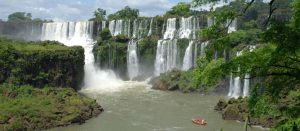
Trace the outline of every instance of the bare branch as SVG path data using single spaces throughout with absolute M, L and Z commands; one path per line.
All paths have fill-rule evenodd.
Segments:
M 243 13 L 247 13 L 246 12 L 250 6 L 254 3 L 255 0 L 251 0 L 248 4 L 247 2 L 247 5 L 245 9 L 244 8 Z

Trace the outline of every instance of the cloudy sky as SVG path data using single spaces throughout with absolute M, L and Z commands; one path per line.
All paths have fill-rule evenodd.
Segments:
M 106 9 L 108 13 L 112 13 L 117 11 L 121 9 L 127 5 L 134 8 L 139 8 L 141 16 L 151 16 L 163 14 L 166 11 L 179 2 L 189 2 L 193 0 L 0 0 L 0 19 L 6 20 L 8 15 L 14 12 L 30 12 L 34 18 L 51 19 L 57 21 L 75 21 L 86 20 L 92 17 L 93 11 L 97 8 L 101 8 Z

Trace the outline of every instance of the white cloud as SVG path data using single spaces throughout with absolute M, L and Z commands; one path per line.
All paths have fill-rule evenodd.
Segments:
M 160 15 L 164 13 L 164 12 L 168 10 L 179 1 L 192 1 L 190 0 L 75 0 L 77 1 L 71 0 L 0 0 L 0 19 L 6 19 L 8 15 L 14 12 L 21 11 L 25 12 L 32 13 L 33 17 L 36 17 L 44 19 L 52 19 L 69 21 L 73 21 L 86 20 L 92 17 L 93 11 L 98 8 L 102 8 L 107 10 L 108 14 L 113 13 L 123 8 L 128 5 L 133 8 L 136 8 L 140 10 L 140 15 L 145 16 L 151 16 Z

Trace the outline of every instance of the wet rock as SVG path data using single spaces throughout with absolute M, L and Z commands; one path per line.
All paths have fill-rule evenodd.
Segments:
M 176 83 L 174 83 L 172 84 L 168 87 L 169 92 L 170 91 L 174 91 L 179 89 L 179 85 Z
M 220 99 L 216 106 L 215 106 L 214 110 L 218 111 L 222 111 L 226 108 L 228 104 L 227 103 L 224 99 Z
M 158 80 L 153 86 L 152 88 L 155 89 L 166 91 L 168 88 L 165 82 L 161 80 Z

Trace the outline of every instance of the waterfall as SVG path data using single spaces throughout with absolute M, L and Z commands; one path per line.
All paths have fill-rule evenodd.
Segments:
M 249 96 L 249 92 L 250 78 L 250 74 L 246 74 L 244 80 L 243 94 L 243 97 L 245 97 Z
M 131 80 L 136 77 L 138 76 L 139 70 L 139 65 L 137 53 L 137 41 L 131 40 L 128 44 L 127 59 L 127 63 L 128 75 L 130 79 Z
M 177 40 L 175 39 L 173 40 L 159 40 L 157 46 L 156 58 L 155 63 L 155 73 L 154 71 L 155 76 L 159 76 L 162 73 L 164 73 L 173 69 L 177 67 L 177 56 L 178 58 L 177 49 Z
M 149 31 L 147 36 L 151 36 L 152 34 L 152 29 L 153 23 L 153 19 L 152 17 L 150 24 Z
M 123 33 L 122 32 L 123 27 L 122 29 L 123 25 L 123 20 L 118 20 L 115 22 L 115 26 L 114 33 L 111 35 L 116 36 Z
M 190 38 L 193 28 L 193 21 L 192 23 L 193 17 L 184 18 L 182 17 L 181 19 L 179 33 L 179 38 Z
M 176 28 L 176 18 L 170 18 L 167 20 L 167 24 L 166 31 L 164 34 L 164 39 L 157 42 L 157 49 L 155 63 L 155 69 L 154 74 L 155 76 L 159 76 L 162 73 L 164 73 L 178 67 L 177 63 L 178 55 L 177 39 L 173 39 L 175 38 Z
M 242 91 L 241 87 L 242 89 L 241 84 L 241 80 L 239 76 L 238 76 L 234 78 L 233 77 L 231 73 L 229 92 L 228 95 L 229 97 L 238 98 L 240 95 L 241 97 L 241 89 Z M 237 56 L 243 55 L 242 54 L 241 50 L 240 52 L 237 52 Z M 239 72 L 240 71 L 240 67 L 239 66 L 237 71 Z
M 191 41 L 190 40 L 189 45 L 186 50 L 185 53 L 183 61 L 182 70 L 186 71 L 192 68 L 193 66 L 193 49 L 192 51 L 193 43 L 195 42 Z
M 231 20 L 227 20 L 227 25 L 230 25 L 228 26 L 228 33 L 231 33 L 237 31 L 237 19 L 232 20 L 232 23 Z M 230 22 L 231 22 L 231 23 Z
M 138 23 L 137 18 L 135 21 L 134 19 L 133 29 L 133 33 L 132 37 L 135 38 L 137 38 L 138 34 Z
M 95 43 L 92 38 L 93 30 L 93 22 L 54 22 L 52 23 L 45 23 L 43 24 L 41 41 L 42 40 L 55 40 L 60 42 L 66 45 L 67 46 L 81 46 L 84 48 L 85 60 L 85 68 L 84 66 L 85 73 L 84 84 L 83 88 L 88 89 L 93 89 L 109 91 L 118 90 L 120 86 L 121 86 L 123 82 L 117 78 L 115 74 L 111 71 L 105 71 L 101 70 L 95 66 L 94 57 L 93 53 L 92 52 L 94 44 Z
M 116 34 L 115 33 L 115 20 L 113 20 L 109 22 L 109 29 L 112 35 Z
M 244 81 L 243 93 L 243 97 L 245 97 L 249 96 L 250 84 L 250 75 L 248 72 L 245 76 Z M 250 52 L 253 52 L 256 47 L 256 46 L 251 45 L 248 47 Z
M 205 49 L 207 46 L 209 42 L 207 41 L 202 43 L 201 44 L 201 48 L 200 55 L 203 56 L 205 55 Z
M 164 39 L 173 39 L 175 37 L 176 27 L 176 18 L 169 18 L 167 21 L 166 33 L 165 31 L 164 35 Z
M 102 21 L 102 30 L 106 28 L 106 21 Z
M 128 20 L 127 31 L 127 36 L 130 37 L 131 37 L 131 20 Z

